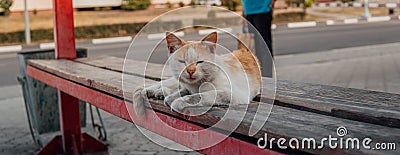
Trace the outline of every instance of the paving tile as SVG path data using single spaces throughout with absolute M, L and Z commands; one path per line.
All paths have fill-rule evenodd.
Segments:
M 368 60 L 370 58 L 366 57 L 368 58 L 361 58 L 354 61 L 356 61 L 354 65 L 355 65 L 355 68 L 352 74 L 352 76 L 350 82 L 348 83 L 348 87 L 350 88 L 365 89 L 367 81 L 368 75 L 368 65 L 369 67 Z
M 358 62 L 355 60 L 347 60 L 349 61 L 344 61 L 339 64 L 339 62 L 333 65 L 340 65 L 342 66 L 335 77 L 335 78 L 331 83 L 330 85 L 342 87 L 348 87 L 349 84 L 352 78 L 355 66 L 355 64 Z
M 388 55 L 383 58 L 385 63 L 384 64 L 384 78 L 386 89 L 387 92 L 391 93 L 395 93 L 400 94 L 400 63 L 398 62 L 400 59 L 400 54 L 394 54 L 392 55 Z
M 368 76 L 367 80 L 366 89 L 375 91 L 379 91 L 383 92 L 385 91 L 383 75 L 383 69 L 382 64 L 381 57 L 369 57 L 369 65 Z

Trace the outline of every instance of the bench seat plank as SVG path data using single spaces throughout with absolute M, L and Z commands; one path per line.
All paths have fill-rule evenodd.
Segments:
M 298 106 L 294 108 L 302 109 L 302 107 L 308 108 L 310 110 L 315 110 L 333 116 L 376 124 L 399 128 L 400 128 L 400 95 L 380 92 L 340 87 L 306 83 L 295 82 L 280 80 L 277 84 L 277 91 L 276 100 L 285 104 L 289 107 Z
M 266 125 L 262 129 L 259 133 L 252 137 L 246 136 L 253 116 L 254 118 L 255 108 L 250 108 L 248 113 L 235 133 L 241 135 L 249 141 L 254 141 L 258 138 L 264 137 L 264 133 L 268 133 L 268 136 L 276 138 L 294 137 L 299 139 L 308 137 L 313 138 L 319 138 L 330 135 L 335 135 L 335 131 L 338 126 L 345 126 L 349 131 L 349 136 L 362 138 L 366 136 L 370 137 L 376 142 L 398 142 L 400 138 L 400 129 L 392 128 L 355 121 L 343 119 L 285 107 L 278 106 L 274 106 L 271 114 Z M 123 91 L 121 87 L 121 73 L 72 61 L 64 60 L 31 60 L 29 65 L 74 82 L 79 83 L 87 87 L 102 91 L 123 99 Z M 188 119 L 180 115 L 171 112 L 169 108 L 163 105 L 162 101 L 151 100 L 152 107 L 156 110 L 178 118 L 185 119 L 194 123 L 207 126 L 211 126 L 224 116 L 226 109 L 217 107 L 212 108 L 212 110 L 204 115 Z M 131 81 L 127 81 L 132 88 L 128 90 L 133 90 L 135 87 L 143 84 L 137 81 L 144 81 L 144 79 L 133 75 L 126 75 L 131 77 L 127 79 L 136 79 Z M 338 150 L 343 154 L 364 153 L 381 153 L 383 152 L 373 152 L 373 150 Z M 338 151 L 326 147 L 321 150 L 302 150 L 311 153 L 333 153 Z M 146 78 L 146 83 L 157 82 Z M 397 153 L 392 151 L 385 151 L 384 153 Z M 129 95 L 132 92 L 124 92 Z M 239 105 L 235 108 L 241 108 Z
M 275 98 L 278 105 L 304 110 L 332 116 L 376 124 L 392 127 L 400 128 L 400 95 L 364 90 L 323 85 L 288 81 L 284 80 L 277 80 L 277 89 Z M 125 73 L 129 73 L 135 75 L 150 77 L 155 80 L 159 80 L 163 65 L 159 64 L 147 63 L 141 61 L 130 60 L 126 60 L 126 66 L 135 66 L 133 69 L 125 70 Z M 77 59 L 77 61 L 86 64 L 99 67 L 110 66 L 114 67 L 105 67 L 122 73 L 122 67 L 125 59 L 109 56 L 103 56 Z M 148 64 L 148 69 L 145 73 L 142 68 L 140 70 L 135 70 L 136 66 L 142 67 Z M 172 76 L 167 67 L 163 73 L 167 76 Z M 267 80 L 265 77 L 263 80 Z
M 159 69 L 164 67 L 165 66 L 161 64 L 147 63 L 143 61 L 138 61 L 129 59 L 125 59 L 125 60 L 121 58 L 104 55 L 100 55 L 95 57 L 89 57 L 75 60 L 79 62 L 90 65 L 115 71 L 120 72 L 125 71 L 123 72 L 138 76 L 156 80 L 165 79 L 172 76 L 172 74 L 170 73 L 168 68 L 164 69 L 166 70 L 164 73 L 162 69 Z M 133 66 L 131 67 L 123 68 L 124 64 L 125 62 L 125 66 Z
M 123 90 L 121 89 L 122 81 L 122 77 L 121 73 L 96 67 L 74 62 L 67 60 L 54 60 L 50 61 L 42 60 L 34 60 L 28 63 L 34 67 L 48 72 L 53 74 L 86 86 L 91 87 L 104 92 L 123 98 Z M 130 77 L 125 79 L 127 79 L 131 85 L 127 85 L 126 88 L 132 91 L 138 86 L 143 85 L 144 82 L 151 84 L 156 82 L 154 80 L 146 79 L 140 77 L 129 75 L 125 75 Z M 132 96 L 132 92 L 128 92 L 127 96 Z

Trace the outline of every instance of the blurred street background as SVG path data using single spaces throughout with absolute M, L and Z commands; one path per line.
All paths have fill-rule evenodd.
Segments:
M 400 94 L 400 20 L 399 11 L 400 3 L 396 0 L 368 0 L 369 12 L 373 18 L 364 18 L 364 0 L 314 0 L 310 3 L 306 0 L 278 0 L 274 12 L 273 41 L 275 56 L 275 66 L 278 79 L 362 89 Z M 20 72 L 16 56 L 18 51 L 31 51 L 54 48 L 52 44 L 53 33 L 52 4 L 50 0 L 41 0 L 29 1 L 28 6 L 31 40 L 28 44 L 24 34 L 24 0 L 14 0 L 13 5 L 8 9 L 0 9 L 0 108 L 0 154 L 32 154 L 39 149 L 33 142 L 29 132 L 21 88 L 18 84 L 16 77 Z M 226 8 L 241 14 L 241 7 L 240 0 L 229 1 L 225 0 L 192 1 L 188 0 L 138 0 L 136 6 L 130 5 L 135 0 L 112 0 L 102 4 L 91 1 L 75 1 L 75 19 L 77 43 L 77 47 L 88 48 L 88 56 L 106 55 L 124 58 L 132 39 L 102 43 L 97 42 L 91 39 L 117 37 L 135 37 L 142 26 L 154 18 L 170 10 L 193 4 L 201 4 L 214 5 Z M 108 114 L 102 112 L 109 138 L 106 143 L 110 145 L 111 153 L 116 154 L 198 154 L 195 152 L 175 152 L 159 146 L 146 139 L 132 124 Z M 160 41 L 147 36 L 136 36 L 135 49 L 139 50 L 152 49 L 151 44 Z M 184 40 L 195 40 L 202 37 L 198 30 L 185 31 Z M 236 42 L 224 39 L 228 37 L 221 33 L 218 42 L 223 45 L 235 46 Z M 290 27 L 290 23 L 306 24 L 315 21 L 313 26 Z M 223 13 L 216 12 L 215 18 L 229 18 Z M 229 27 L 234 34 L 242 31 L 239 27 Z M 47 141 L 57 133 L 42 135 Z M 152 63 L 162 63 L 162 58 L 153 58 Z M 17 47 L 17 50 L 2 50 L 2 47 Z M 144 60 L 138 52 L 137 60 Z M 92 133 L 90 125 L 85 131 Z M 184 18 L 188 15 L 180 15 L 176 18 Z M 385 19 L 375 21 L 369 19 Z

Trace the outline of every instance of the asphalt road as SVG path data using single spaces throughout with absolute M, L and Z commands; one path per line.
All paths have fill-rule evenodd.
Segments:
M 389 43 L 400 42 L 400 21 L 391 21 L 389 22 L 363 24 L 347 25 L 323 26 L 312 28 L 289 29 L 284 28 L 273 31 L 274 50 L 276 55 L 281 55 L 323 51 L 328 51 L 333 49 L 371 45 Z M 167 54 L 165 51 L 165 43 L 158 44 L 158 41 L 149 41 L 144 37 L 140 37 L 135 40 L 135 45 L 132 49 L 136 52 L 128 55 L 133 59 L 144 60 L 148 58 L 144 56 L 155 48 L 155 52 L 151 58 L 151 62 L 159 63 L 165 60 Z M 0 55 L 0 70 L 1 74 L 0 81 L 0 87 L 4 86 L 17 84 L 16 76 L 19 72 L 18 65 L 15 53 L 4 53 Z M 110 55 L 124 58 L 128 50 L 130 43 L 121 43 L 94 45 L 88 42 L 84 42 L 82 43 L 77 43 L 77 47 L 83 47 L 89 49 L 89 56 L 100 55 Z M 219 37 L 219 43 L 227 48 L 232 49 L 236 47 L 236 41 L 230 41 L 228 35 L 223 35 Z M 195 34 L 188 34 L 183 38 L 187 40 L 198 39 L 202 37 Z M 38 50 L 38 46 L 33 46 L 31 47 L 25 47 L 24 51 Z

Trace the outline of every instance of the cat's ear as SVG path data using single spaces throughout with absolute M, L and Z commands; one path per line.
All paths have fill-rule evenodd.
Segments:
M 213 32 L 209 34 L 202 39 L 201 42 L 209 47 L 209 51 L 212 53 L 215 53 L 217 38 L 217 32 Z
M 172 53 L 176 51 L 178 49 L 183 46 L 184 43 L 182 39 L 181 39 L 172 33 L 170 32 L 166 32 L 166 36 L 167 46 L 170 53 Z
M 215 44 L 217 41 L 217 32 L 213 32 L 204 37 L 201 41 L 213 43 Z

